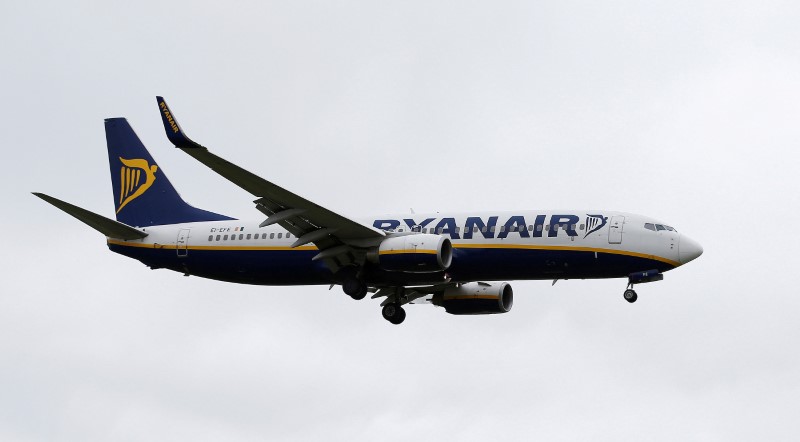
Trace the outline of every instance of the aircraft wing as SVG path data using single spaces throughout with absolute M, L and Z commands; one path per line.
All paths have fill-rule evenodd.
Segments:
M 162 119 L 168 138 L 174 145 L 230 181 L 258 198 L 254 201 L 258 210 L 268 216 L 260 227 L 278 223 L 299 239 L 291 247 L 314 243 L 321 252 L 313 259 L 326 259 L 326 263 L 335 271 L 341 266 L 364 258 L 357 249 L 377 244 L 386 235 L 383 231 L 360 223 L 338 214 L 308 200 L 250 172 L 212 153 L 205 147 L 191 140 L 180 127 L 164 99 L 159 96 L 157 100 Z M 336 263 L 328 262 L 334 258 Z

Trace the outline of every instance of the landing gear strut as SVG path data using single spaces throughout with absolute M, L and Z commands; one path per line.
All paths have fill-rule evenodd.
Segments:
M 638 295 L 637 294 L 633 289 L 633 284 L 629 284 L 627 289 L 625 290 L 624 295 L 624 299 L 630 303 L 634 303 L 638 299 Z
M 385 319 L 393 324 L 397 325 L 403 322 L 406 316 L 405 310 L 399 305 L 394 303 L 386 304 L 382 309 L 382 314 Z

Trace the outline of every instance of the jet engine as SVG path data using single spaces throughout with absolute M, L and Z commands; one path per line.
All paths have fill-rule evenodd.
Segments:
M 445 270 L 449 267 L 452 261 L 452 245 L 449 238 L 443 236 L 430 234 L 412 234 L 387 238 L 381 242 L 377 250 L 377 262 L 381 268 L 391 271 L 416 272 L 435 272 Z
M 507 283 L 494 284 L 478 282 L 472 282 L 449 288 L 433 295 L 431 302 L 435 305 L 444 307 L 447 313 L 458 315 L 506 313 L 512 308 L 513 300 L 513 291 L 511 285 Z

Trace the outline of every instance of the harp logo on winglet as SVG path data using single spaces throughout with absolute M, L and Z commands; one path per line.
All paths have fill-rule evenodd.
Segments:
M 155 164 L 151 165 L 144 159 L 126 159 L 119 157 L 122 166 L 120 172 L 120 187 L 119 206 L 116 213 L 119 213 L 126 205 L 146 192 L 152 185 L 156 178 L 155 174 L 159 167 Z
M 166 119 L 170 125 L 174 133 L 178 133 L 180 130 L 172 116 L 165 102 L 160 100 L 159 106 Z

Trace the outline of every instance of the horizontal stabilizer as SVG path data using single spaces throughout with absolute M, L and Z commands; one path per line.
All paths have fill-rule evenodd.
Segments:
M 117 221 L 110 219 L 44 194 L 33 191 L 33 194 L 67 213 L 108 237 L 125 240 L 141 239 L 149 235 L 139 230 Z

